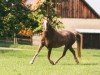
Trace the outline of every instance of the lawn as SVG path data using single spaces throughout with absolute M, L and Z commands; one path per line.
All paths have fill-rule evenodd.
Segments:
M 26 50 L 0 50 L 0 75 L 100 75 L 100 50 L 88 49 L 83 49 L 82 52 L 82 58 L 80 59 L 80 63 L 78 66 L 75 62 L 71 53 L 70 52 L 69 50 L 66 55 L 62 60 L 61 58 L 60 62 L 56 65 L 51 65 L 48 60 L 47 57 L 47 49 L 45 48 L 43 48 L 39 55 L 36 59 L 33 65 L 29 64 L 29 62 L 32 57 L 37 49 L 37 47 L 36 46 L 22 45 L 17 45 L 15 46 L 11 46 L 14 47 L 25 49 Z M 59 49 L 54 49 L 52 53 L 52 57 L 51 57 L 54 61 L 58 59 L 58 58 L 62 53 L 62 49 L 64 48 L 57 48 Z

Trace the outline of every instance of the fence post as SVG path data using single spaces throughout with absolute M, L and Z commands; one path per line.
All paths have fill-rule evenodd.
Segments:
M 14 44 L 18 44 L 17 43 L 16 32 L 15 34 L 14 32 Z

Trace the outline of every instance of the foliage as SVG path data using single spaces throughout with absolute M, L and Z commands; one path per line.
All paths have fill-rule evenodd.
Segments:
M 54 27 L 58 27 L 58 28 L 62 26 L 63 25 L 58 25 L 61 23 L 57 20 L 56 16 L 52 3 L 53 2 L 47 2 L 49 1 L 44 2 L 36 11 L 32 11 L 28 9 L 30 8 L 27 8 L 21 4 L 21 0 L 0 0 L 0 36 L 3 37 L 1 36 L 6 37 L 12 37 L 15 35 L 13 34 L 18 34 L 19 33 L 21 29 L 26 28 L 28 28 L 30 30 L 38 32 L 36 31 L 42 31 L 42 19 L 44 16 L 48 16 L 49 20 Z M 47 12 L 47 5 L 49 8 L 49 12 Z
M 1 26 L 0 31 L 1 29 L 0 35 L 2 36 L 13 37 L 13 35 L 18 33 L 21 29 L 23 26 L 22 26 L 23 24 L 25 28 L 26 27 L 31 28 L 33 21 L 28 15 L 31 14 L 30 10 L 22 6 L 21 1 L 22 0 L 2 0 L 0 3 L 0 9 L 1 7 L 0 11 L 1 11 L 0 15 L 1 19 L 0 18 L 1 22 L 0 20 L 1 25 L 0 26 Z
M 63 28 L 63 26 L 61 22 L 57 19 L 54 7 L 52 2 L 47 1 L 49 0 L 45 1 L 36 11 L 33 11 L 32 16 L 34 19 L 38 21 L 39 25 L 38 29 L 37 27 L 35 31 L 40 30 L 41 30 L 41 26 L 43 22 L 42 23 L 42 19 L 44 16 L 48 17 L 48 19 L 51 24 L 54 28 Z

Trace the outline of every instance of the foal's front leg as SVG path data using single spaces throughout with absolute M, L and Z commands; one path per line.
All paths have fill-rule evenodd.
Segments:
M 33 64 L 34 61 L 37 56 L 41 50 L 44 45 L 40 45 L 38 50 L 35 54 L 30 62 L 30 64 Z

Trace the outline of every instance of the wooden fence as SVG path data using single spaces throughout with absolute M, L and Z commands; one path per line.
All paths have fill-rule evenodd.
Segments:
M 5 46 L 3 45 L 7 46 L 4 44 L 21 44 L 34 45 L 39 45 L 40 43 L 41 35 L 39 34 L 34 34 L 34 35 L 30 37 L 22 36 L 18 36 L 14 38 L 6 37 L 4 37 L 0 38 L 0 40 L 1 46 Z

